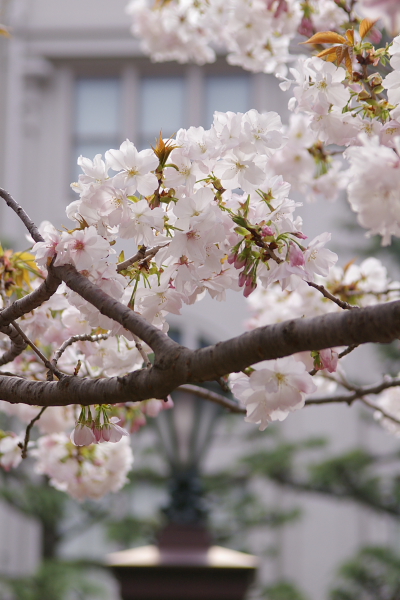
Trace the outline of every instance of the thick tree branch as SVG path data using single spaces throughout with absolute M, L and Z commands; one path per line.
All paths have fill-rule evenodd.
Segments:
M 80 273 L 71 265 L 63 265 L 56 267 L 49 267 L 49 270 L 57 277 L 63 280 L 71 290 L 75 292 L 99 310 L 104 315 L 119 323 L 126 329 L 138 337 L 151 347 L 156 356 L 162 351 L 179 347 L 179 345 L 166 335 L 150 323 L 143 317 L 104 292 Z
M 6 190 L 0 188 L 0 197 L 2 197 L 10 208 L 14 211 L 21 220 L 29 232 L 35 242 L 43 242 L 44 240 L 39 231 L 37 227 L 24 210 L 12 197 Z
M 17 330 L 9 325 L 0 328 L 0 332 L 3 333 L 9 337 L 11 341 L 11 347 L 6 351 L 3 354 L 0 358 L 0 366 L 4 365 L 12 361 L 24 351 L 27 347 L 27 343 L 21 336 Z
M 26 404 L 44 406 L 61 406 L 69 404 L 113 404 L 129 401 L 139 401 L 155 397 L 164 398 L 175 389 L 184 384 L 215 380 L 229 372 L 238 372 L 258 362 L 287 356 L 297 352 L 372 342 L 387 343 L 400 336 L 400 301 L 339 313 L 331 313 L 313 318 L 298 319 L 256 329 L 230 340 L 195 351 L 184 348 L 173 342 L 160 350 L 157 363 L 152 368 L 139 370 L 122 377 L 93 380 L 66 375 L 60 382 L 39 382 L 23 380 L 16 377 L 0 376 L 0 398 L 13 403 L 19 403 L 23 400 Z M 372 394 L 371 388 L 365 387 L 360 395 Z M 383 383 L 380 390 L 390 387 L 390 383 Z M 315 398 L 311 403 L 318 404 Z M 128 313 L 133 313 L 124 307 Z
M 0 313 L 0 327 L 7 325 L 24 315 L 32 311 L 40 306 L 54 295 L 61 283 L 61 279 L 50 272 L 45 279 L 36 290 L 20 299 L 15 301 L 9 306 L 3 309 Z

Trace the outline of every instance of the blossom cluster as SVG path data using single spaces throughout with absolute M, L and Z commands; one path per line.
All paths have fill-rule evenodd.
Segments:
M 0 250 L 0 308 L 38 288 L 50 265 L 71 265 L 90 282 L 168 335 L 168 316 L 207 296 L 223 302 L 229 289 L 248 296 L 253 312 L 248 328 L 339 310 L 352 305 L 367 306 L 400 298 L 399 284 L 390 281 L 383 266 L 374 258 L 338 267 L 336 254 L 325 246 L 330 243 L 330 233 L 322 232 L 309 242 L 296 211 L 300 203 L 291 198 L 291 187 L 312 201 L 322 197 L 333 202 L 347 186 L 349 203 L 370 235 L 379 234 L 384 245 L 400 234 L 400 211 L 398 199 L 400 163 L 400 35 L 391 44 L 376 49 L 371 42 L 378 36 L 372 22 L 354 17 L 344 4 L 329 0 L 302 2 L 295 0 L 233 0 L 229 2 L 160 1 L 151 7 L 146 0 L 133 0 L 129 6 L 135 29 L 156 59 L 212 61 L 217 49 L 211 43 L 218 37 L 228 50 L 228 60 L 249 69 L 278 73 L 282 89 L 292 89 L 290 124 L 284 128 L 276 112 L 215 113 L 211 128 L 195 127 L 179 130 L 173 140 L 160 138 L 152 148 L 140 150 L 129 140 L 99 156 L 78 158 L 82 173 L 72 187 L 78 198 L 66 208 L 72 227 L 60 232 L 48 221 L 39 226 L 44 241 L 35 243 L 30 254 Z M 161 411 L 173 407 L 172 399 L 154 399 L 112 407 L 47 407 L 35 424 L 40 435 L 33 445 L 37 472 L 48 475 L 52 484 L 79 499 L 99 497 L 122 486 L 133 460 L 128 437 Z M 26 335 L 62 373 L 91 378 L 122 376 L 150 364 L 150 348 L 63 283 L 48 301 L 20 321 Z M 241 374 L 229 374 L 234 396 L 248 410 L 246 419 L 264 429 L 272 421 L 285 419 L 288 414 L 303 407 L 307 396 L 332 390 L 336 384 L 323 376 L 336 373 L 343 348 L 328 348 L 254 365 Z M 49 369 L 30 348 L 0 369 L 45 382 Z M 11 432 L 0 432 L 0 465 L 7 470 L 19 464 L 25 437 Z M 318 46 L 319 54 L 293 63 L 289 44 L 296 34 L 311 36 L 307 43 Z M 40 408 L 0 402 L 0 411 L 27 424 L 38 419 Z M 367 17 L 378 3 L 367 0 L 355 4 Z M 388 0 L 386 15 L 394 25 L 398 9 Z M 0 350 L 6 354 L 10 339 L 4 330 L 0 334 Z M 378 67 L 390 62 L 391 71 L 383 78 Z M 358 28 L 345 31 L 350 15 Z M 381 402 L 393 402 L 387 391 Z M 122 238 L 125 252 L 117 246 Z
M 132 20 L 132 33 L 142 41 L 142 49 L 156 61 L 176 60 L 181 63 L 191 61 L 201 64 L 215 61 L 217 51 L 226 51 L 229 64 L 238 65 L 250 71 L 260 71 L 268 73 L 286 73 L 287 63 L 294 59 L 291 52 L 290 43 L 298 32 L 305 34 L 312 33 L 314 28 L 322 30 L 340 26 L 349 19 L 347 13 L 333 0 L 312 0 L 306 3 L 295 0 L 233 0 L 227 1 L 187 0 L 159 1 L 155 3 L 151 0 L 131 0 L 126 9 Z

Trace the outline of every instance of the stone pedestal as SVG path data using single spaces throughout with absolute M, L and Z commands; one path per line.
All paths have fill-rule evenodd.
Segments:
M 249 586 L 253 580 L 257 567 L 257 557 L 217 546 L 213 546 L 207 529 L 200 526 L 171 523 L 160 533 L 157 545 L 150 545 L 107 555 L 107 563 L 119 581 L 122 600 L 243 600 Z

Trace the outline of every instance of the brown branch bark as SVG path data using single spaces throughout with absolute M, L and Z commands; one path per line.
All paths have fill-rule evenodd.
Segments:
M 165 351 L 178 347 L 178 344 L 146 320 L 142 316 L 108 295 L 91 282 L 83 275 L 77 271 L 73 265 L 64 265 L 56 267 L 49 267 L 49 270 L 58 278 L 63 280 L 69 288 L 77 293 L 100 311 L 100 313 L 110 318 L 119 323 L 127 330 L 137 336 L 151 347 L 157 358 L 158 352 Z
M 0 366 L 7 364 L 12 361 L 18 356 L 27 348 L 27 344 L 23 338 L 20 335 L 18 331 L 9 325 L 0 328 L 0 332 L 5 334 L 10 338 L 11 344 L 10 348 L 6 351 L 3 354 L 0 358 Z
M 195 351 L 180 346 L 134 311 L 109 296 L 92 283 L 70 264 L 57 267 L 49 266 L 49 276 L 36 291 L 2 311 L 0 315 L 0 327 L 10 323 L 47 299 L 55 292 L 61 280 L 72 290 L 94 306 L 103 314 L 117 322 L 151 347 L 155 354 L 154 366 L 131 373 L 125 376 L 94 380 L 65 375 L 60 381 L 31 381 L 17 377 L 0 375 L 0 398 L 9 402 L 43 406 L 61 406 L 69 404 L 114 404 L 129 401 L 139 401 L 154 397 L 163 398 L 181 385 L 217 380 L 230 372 L 238 372 L 260 361 L 279 358 L 303 351 L 319 350 L 340 346 L 352 346 L 370 342 L 379 343 L 388 343 L 400 337 L 400 301 L 339 313 L 330 313 L 320 317 L 293 320 L 270 326 L 259 328 L 227 341 Z M 25 212 L 8 193 L 0 189 L 0 195 L 22 220 L 35 241 L 43 241 L 38 229 Z M 307 403 L 323 403 L 325 399 L 315 399 Z M 343 302 L 341 308 L 356 308 Z M 324 295 L 330 293 L 313 284 Z M 364 388 L 359 397 L 368 393 Z
M 40 306 L 45 302 L 50 299 L 57 290 L 62 280 L 50 272 L 45 279 L 36 290 L 11 304 L 0 312 L 0 327 L 7 325 L 24 315 L 32 311 Z
M 35 242 L 43 242 L 44 240 L 34 222 L 30 218 L 24 210 L 13 198 L 6 190 L 0 188 L 0 197 L 4 199 L 7 204 L 17 215 L 21 220 L 25 226 Z
M 270 326 L 259 328 L 227 341 L 195 351 L 182 347 L 173 342 L 160 349 L 156 363 L 153 367 L 136 371 L 125 376 L 94 380 L 70 376 L 64 377 L 60 382 L 37 382 L 9 376 L 0 376 L 0 397 L 8 402 L 44 406 L 60 406 L 77 403 L 84 405 L 109 403 L 114 404 L 129 401 L 139 401 L 150 398 L 164 398 L 175 389 L 184 384 L 215 380 L 230 372 L 238 372 L 258 362 L 287 356 L 297 352 L 371 342 L 385 343 L 400 337 L 400 301 L 340 313 L 330 313 L 319 317 L 293 320 Z M 366 385 L 360 395 L 374 393 Z M 387 383 L 382 383 L 381 390 L 391 386 Z M 319 399 L 314 399 L 311 403 L 317 404 Z

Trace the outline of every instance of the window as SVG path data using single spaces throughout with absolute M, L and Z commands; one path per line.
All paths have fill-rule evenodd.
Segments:
M 72 180 L 76 181 L 81 171 L 77 164 L 77 158 L 81 155 L 91 159 L 97 154 L 104 154 L 109 148 L 118 148 L 127 136 L 132 140 L 139 150 L 153 146 L 161 131 L 165 139 L 174 136 L 179 129 L 195 124 L 208 128 L 212 125 L 214 111 L 223 111 L 246 112 L 251 106 L 252 75 L 228 72 L 219 66 L 218 71 L 203 69 L 197 70 L 194 79 L 192 67 L 182 67 L 171 71 L 169 75 L 149 63 L 140 60 L 131 64 L 127 69 L 117 63 L 109 76 L 79 76 L 75 79 L 74 98 L 72 165 Z M 133 83 L 127 74 L 130 68 L 130 73 L 134 72 Z
M 140 149 L 149 147 L 154 144 L 159 135 L 161 130 L 164 138 L 168 138 L 172 136 L 181 128 L 185 126 L 185 81 L 183 77 L 143 77 L 140 81 L 140 87 L 139 120 L 138 137 L 137 144 Z
M 122 125 L 121 120 L 121 80 L 117 78 L 80 78 L 76 79 L 75 94 L 74 144 L 73 150 L 74 182 L 81 171 L 76 162 L 80 155 L 93 159 L 95 155 L 99 153 L 104 155 L 105 151 L 111 148 L 119 148 L 122 141 L 121 136 Z
M 250 107 L 250 78 L 246 75 L 230 75 L 214 76 L 205 77 L 205 94 L 203 123 L 205 128 L 209 128 L 213 121 L 213 115 L 215 111 L 225 112 L 229 111 L 236 112 L 246 112 Z

